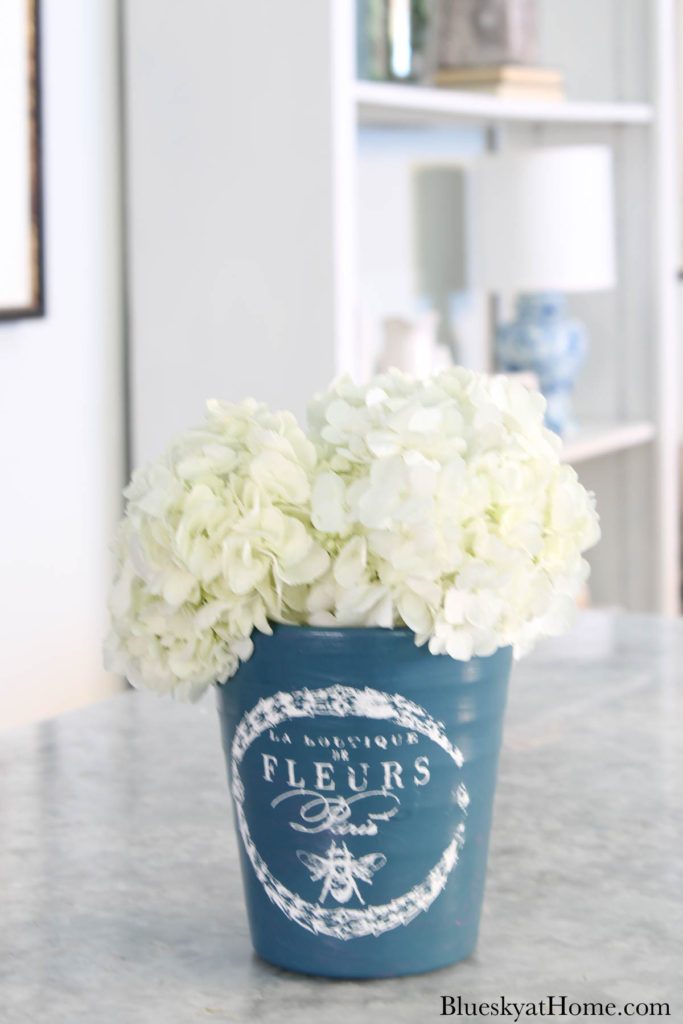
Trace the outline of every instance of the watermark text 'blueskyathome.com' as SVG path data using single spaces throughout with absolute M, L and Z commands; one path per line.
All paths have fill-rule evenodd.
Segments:
M 573 1000 L 566 996 L 550 995 L 541 1000 L 531 1002 L 508 999 L 502 995 L 493 1000 L 485 1001 L 470 1000 L 460 995 L 442 995 L 441 1000 L 441 1016 L 466 1017 L 497 1017 L 516 1022 L 539 1017 L 587 1018 L 612 1017 L 670 1017 L 670 1008 L 668 1002 L 628 1002 L 621 1004 L 611 1002 Z

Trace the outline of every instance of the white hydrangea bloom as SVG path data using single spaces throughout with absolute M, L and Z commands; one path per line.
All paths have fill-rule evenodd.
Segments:
M 314 535 L 309 516 L 312 476 L 316 466 L 316 451 L 289 413 L 274 413 L 251 399 L 239 405 L 209 401 L 205 425 L 182 436 L 158 463 L 136 472 L 126 492 L 127 508 L 115 544 L 118 567 L 110 596 L 111 630 L 104 645 L 107 667 L 126 675 L 133 684 L 190 698 L 198 697 L 211 683 L 225 681 L 251 653 L 253 628 L 270 633 L 269 621 L 304 622 L 306 612 L 302 591 L 325 573 L 331 559 Z
M 538 637 L 563 631 L 572 622 L 576 594 L 587 578 L 588 566 L 580 554 L 600 538 L 593 497 L 582 488 L 573 469 L 559 462 L 560 440 L 543 425 L 545 399 L 506 377 L 488 377 L 455 367 L 420 382 L 394 370 L 360 387 L 344 376 L 314 400 L 309 410 L 310 431 L 320 455 L 312 490 L 312 523 L 329 535 L 323 543 L 333 559 L 327 572 L 310 589 L 307 600 L 308 622 L 323 625 L 406 625 L 416 633 L 416 642 L 463 661 L 512 643 L 518 655 L 531 647 Z
M 213 683 L 225 681 L 251 653 L 253 628 L 269 633 L 272 622 L 333 626 L 407 626 L 430 651 L 465 660 L 511 644 L 520 655 L 541 636 L 562 632 L 571 622 L 577 593 L 589 574 L 581 553 L 600 538 L 593 498 L 580 485 L 573 469 L 559 462 L 559 439 L 543 426 L 544 400 L 513 381 L 452 368 L 422 382 L 394 371 L 360 387 L 343 377 L 311 404 L 309 441 L 289 413 L 275 413 L 252 399 L 238 405 L 210 401 L 205 425 L 182 436 L 157 463 L 135 473 L 127 492 L 127 508 L 115 545 L 118 566 L 110 597 L 111 630 L 105 644 L 105 662 L 136 684 L 192 699 Z

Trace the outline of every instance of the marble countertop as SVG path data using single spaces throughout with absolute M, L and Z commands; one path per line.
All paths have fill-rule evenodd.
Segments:
M 477 952 L 466 962 L 431 974 L 381 981 L 332 981 L 293 975 L 260 962 L 250 947 L 216 712 L 212 700 L 191 707 L 133 691 L 38 725 L 0 734 L 0 1019 L 3 1023 L 114 1024 L 255 1021 L 271 1024 L 419 1022 L 440 1019 L 443 994 L 471 1003 L 505 999 L 529 1003 L 554 994 L 575 1002 L 669 1002 L 671 1021 L 683 1021 L 683 621 L 594 612 L 585 614 L 570 637 L 546 643 L 514 668 L 499 777 L 484 912 Z M 554 1020 L 583 1019 L 557 1011 Z

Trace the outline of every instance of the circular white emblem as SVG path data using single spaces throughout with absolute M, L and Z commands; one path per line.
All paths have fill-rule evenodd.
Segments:
M 251 745 L 265 730 L 273 728 L 288 720 L 321 716 L 358 717 L 386 720 L 427 737 L 444 750 L 459 768 L 463 766 L 463 754 L 449 741 L 442 726 L 420 706 L 403 697 L 368 688 L 361 690 L 339 684 L 323 689 L 280 692 L 261 700 L 244 715 L 236 729 L 231 751 L 232 790 L 240 833 L 253 868 L 269 899 L 293 922 L 310 931 L 344 940 L 369 935 L 378 935 L 408 923 L 429 908 L 443 890 L 465 840 L 465 824 L 458 825 L 449 844 L 425 879 L 405 894 L 382 905 L 371 905 L 360 908 L 326 907 L 306 901 L 275 878 L 259 853 L 251 836 L 244 809 L 245 793 L 239 770 L 243 757 Z M 458 802 L 464 811 L 470 799 L 462 783 L 458 788 Z M 344 846 L 347 861 L 350 855 Z

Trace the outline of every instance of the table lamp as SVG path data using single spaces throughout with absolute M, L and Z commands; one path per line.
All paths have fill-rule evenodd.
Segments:
M 517 294 L 516 320 L 496 330 L 496 368 L 502 372 L 535 372 L 547 401 L 546 424 L 562 436 L 576 430 L 571 401 L 575 381 L 587 350 L 587 332 L 582 324 L 568 315 L 565 293 L 606 290 L 615 284 L 613 175 L 610 150 L 602 145 L 525 150 L 485 156 L 474 163 L 471 176 L 470 233 L 471 284 L 502 295 Z

